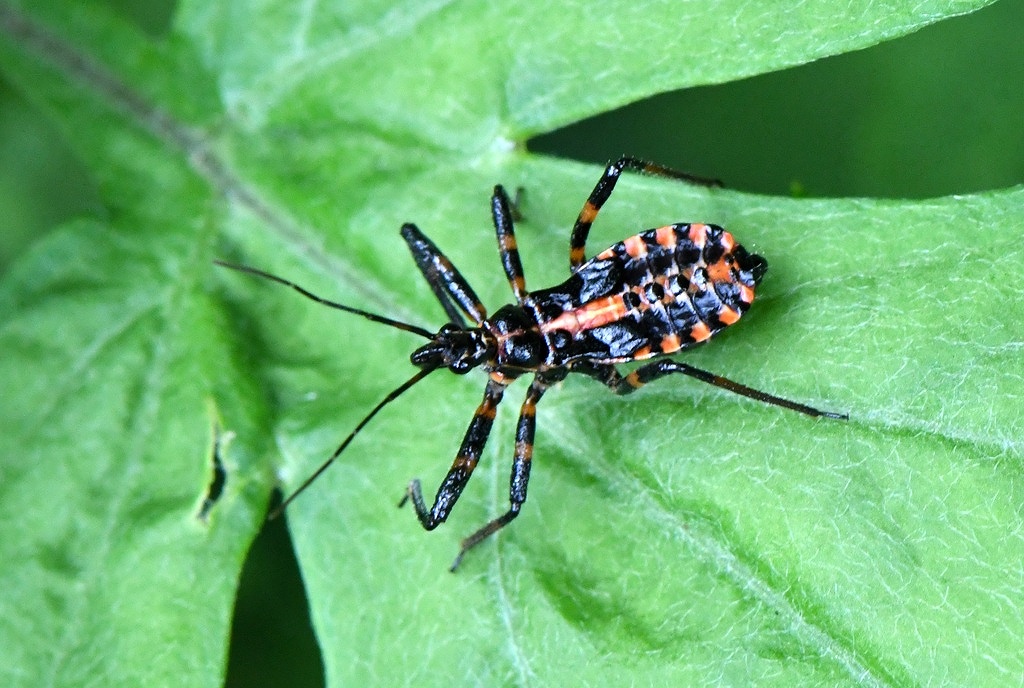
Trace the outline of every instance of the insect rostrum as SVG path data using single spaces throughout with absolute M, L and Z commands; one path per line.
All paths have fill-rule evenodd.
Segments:
M 705 184 L 712 182 L 626 156 L 607 166 L 576 219 L 570 238 L 570 277 L 559 286 L 528 292 L 515 240 L 511 200 L 501 185 L 494 187 L 491 206 L 502 266 L 516 301 L 490 315 L 453 263 L 414 224 L 403 225 L 401 232 L 415 261 L 450 321 L 435 332 L 324 299 L 285 279 L 252 268 L 216 261 L 222 266 L 257 275 L 285 285 L 322 304 L 420 335 L 429 341 L 411 353 L 410 360 L 420 371 L 380 401 L 332 454 L 271 516 L 278 514 L 325 470 L 378 411 L 433 371 L 444 367 L 459 375 L 479 367 L 488 374 L 483 399 L 474 414 L 456 456 L 430 507 L 424 501 L 419 480 L 410 481 L 400 506 L 411 500 L 422 527 L 430 531 L 447 519 L 479 461 L 507 385 L 522 375 L 532 375 L 518 419 L 510 481 L 508 510 L 464 539 L 452 567 L 454 571 L 467 551 L 512 521 L 526 501 L 536 424 L 536 405 L 549 387 L 574 372 L 593 377 L 618 394 L 628 394 L 661 377 L 677 372 L 756 400 L 814 416 L 842 419 L 847 417 L 783 399 L 667 357 L 702 343 L 738 320 L 750 306 L 768 265 L 761 256 L 747 252 L 726 230 L 713 224 L 677 223 L 638 233 L 585 260 L 585 245 L 591 226 L 624 169 Z M 623 376 L 615 364 L 654 359 Z

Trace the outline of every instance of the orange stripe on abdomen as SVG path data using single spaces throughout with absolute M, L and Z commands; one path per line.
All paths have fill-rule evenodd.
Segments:
M 567 331 L 574 335 L 579 332 L 599 327 L 619 320 L 625 315 L 627 311 L 621 295 L 615 295 L 590 302 L 578 309 L 564 312 L 552 319 L 541 324 L 540 328 L 541 332 L 546 333 L 557 330 Z

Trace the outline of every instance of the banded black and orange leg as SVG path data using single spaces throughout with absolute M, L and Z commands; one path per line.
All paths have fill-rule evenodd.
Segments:
M 523 269 L 520 258 L 514 233 L 514 216 L 513 205 L 506 191 L 500 184 L 494 187 L 491 203 L 493 220 L 496 232 L 502 265 L 508 279 L 509 283 L 518 303 L 522 304 L 527 294 Z
M 573 366 L 573 370 L 594 377 L 620 395 L 629 394 L 655 380 L 671 374 L 684 374 L 706 383 L 767 404 L 783 407 L 813 417 L 824 417 L 842 420 L 848 419 L 848 415 L 820 410 L 810 406 L 773 395 L 741 384 L 729 379 L 692 366 L 688 364 L 670 360 L 660 360 L 642 366 L 623 376 L 611 365 L 600 365 L 586 364 Z
M 624 157 L 608 165 L 582 208 L 574 225 L 570 240 L 570 268 L 573 273 L 585 260 L 585 246 L 590 229 L 604 203 L 608 200 L 623 170 L 666 177 L 704 186 L 721 186 L 721 181 L 696 176 L 656 164 L 629 157 Z
M 514 457 L 510 476 L 509 493 L 510 508 L 505 513 L 489 522 L 462 541 L 460 551 L 451 567 L 452 572 L 457 568 L 466 552 L 505 526 L 518 516 L 522 505 L 526 499 L 532 459 L 536 424 L 536 404 L 550 386 L 564 378 L 566 374 L 563 370 L 554 376 L 536 375 L 529 388 L 521 408 L 517 427 Z
M 483 400 L 477 409 L 462 442 L 460 449 L 446 477 L 439 488 L 431 509 L 427 508 L 423 499 L 420 481 L 416 478 L 410 482 L 405 495 L 399 503 L 399 508 L 411 499 L 420 522 L 425 530 L 432 530 L 445 521 L 468 482 L 479 460 L 491 430 L 498 406 L 501 400 L 509 379 L 497 380 L 493 377 L 488 380 Z
M 478 327 L 486 317 L 486 309 L 468 283 L 458 270 L 430 239 L 425 236 L 414 224 L 408 223 L 401 227 L 401 235 L 409 247 L 418 268 L 421 272 L 452 323 L 466 328 L 466 316 Z

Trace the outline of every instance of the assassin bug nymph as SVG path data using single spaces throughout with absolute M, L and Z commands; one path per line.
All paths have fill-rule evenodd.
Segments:
M 465 538 L 450 570 L 454 571 L 467 551 L 515 519 L 526 499 L 536 424 L 536 405 L 547 389 L 574 371 L 595 378 L 617 394 L 628 394 L 659 378 L 678 373 L 747 397 L 812 416 L 845 419 L 847 415 L 823 411 L 763 392 L 665 356 L 701 344 L 742 317 L 768 267 L 763 257 L 748 252 L 718 225 L 682 222 L 638 233 L 585 261 L 585 245 L 591 226 L 625 169 L 705 185 L 717 183 L 626 156 L 608 165 L 576 219 L 570 238 L 570 277 L 559 286 L 528 292 L 513 231 L 514 205 L 501 185 L 494 187 L 491 206 L 501 262 L 516 301 L 490 315 L 458 269 L 413 223 L 400 229 L 418 267 L 450 320 L 437 333 L 322 298 L 287 280 L 256 269 L 217 261 L 222 266 L 259 276 L 289 286 L 311 300 L 425 337 L 429 341 L 411 354 L 411 362 L 421 370 L 379 402 L 320 467 L 270 515 L 275 517 L 333 463 L 358 433 L 387 404 L 439 367 L 460 375 L 480 366 L 489 375 L 482 402 L 474 415 L 454 461 L 429 508 L 423 498 L 419 480 L 411 480 L 399 506 L 411 500 L 421 525 L 429 531 L 445 521 L 467 484 L 481 456 L 506 387 L 521 375 L 533 374 L 518 419 L 509 490 L 509 509 Z M 658 359 L 622 375 L 614 365 L 654 358 Z

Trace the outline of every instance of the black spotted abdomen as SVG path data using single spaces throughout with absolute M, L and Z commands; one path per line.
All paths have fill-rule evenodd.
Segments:
M 667 354 L 701 343 L 739 319 L 753 301 L 755 289 L 768 267 L 763 257 L 749 253 L 718 225 L 680 223 L 642 232 L 617 243 L 581 265 L 571 278 L 561 285 L 529 294 L 527 304 L 535 310 L 541 331 L 549 341 L 554 359 L 547 362 L 556 366 L 585 358 L 596 363 L 615 363 Z

